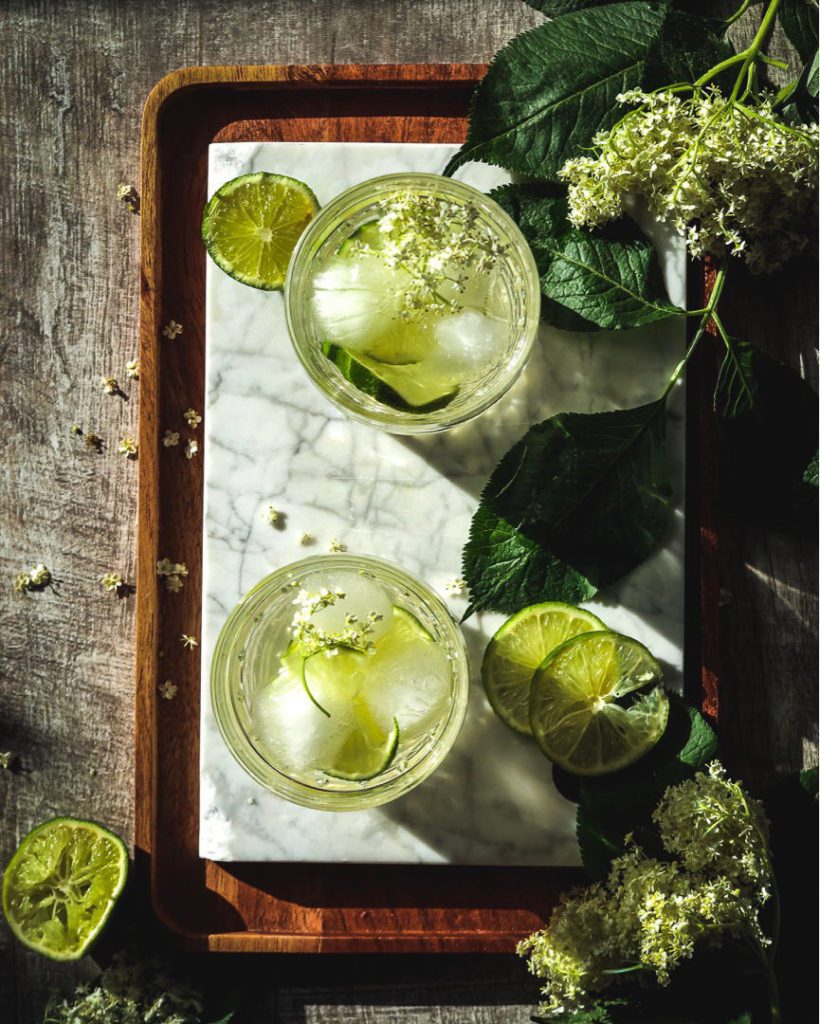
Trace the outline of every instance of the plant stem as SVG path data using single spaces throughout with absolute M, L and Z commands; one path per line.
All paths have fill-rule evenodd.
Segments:
M 707 304 L 702 313 L 700 321 L 691 341 L 683 357 L 674 369 L 662 394 L 660 400 L 665 399 L 681 376 L 688 362 L 695 350 L 713 317 L 717 309 L 725 283 L 726 275 L 726 269 L 722 266 L 717 271 L 713 287 Z
M 753 2 L 753 0 L 743 0 L 740 7 L 737 11 L 724 21 L 725 26 L 730 26 L 735 22 L 746 12 Z
M 745 61 L 734 87 L 731 96 L 732 100 L 736 99 L 744 79 L 744 74 L 761 56 L 761 51 L 773 24 L 781 0 L 770 0 L 769 5 L 762 19 L 755 36 L 748 48 L 744 52 Z
M 698 78 L 694 83 L 695 89 L 705 85 L 722 72 L 738 64 L 742 64 L 731 95 L 731 101 L 736 99 L 744 82 L 748 80 L 750 66 L 763 59 L 770 60 L 761 56 L 761 51 L 775 18 L 781 0 L 769 0 L 769 4 L 759 26 L 756 34 L 749 46 L 741 52 L 720 62 Z M 751 5 L 751 0 L 744 0 L 739 9 L 724 23 L 729 26 L 740 17 Z

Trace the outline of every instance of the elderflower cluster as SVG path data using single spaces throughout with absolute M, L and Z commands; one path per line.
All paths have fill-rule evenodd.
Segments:
M 732 255 L 744 259 L 752 272 L 775 269 L 807 246 L 807 226 L 816 218 L 818 154 L 818 125 L 792 126 L 780 120 L 768 97 L 753 105 L 727 99 L 715 87 L 683 97 L 669 91 L 646 93 L 637 88 L 617 96 L 620 103 L 637 105 L 610 132 L 598 133 L 592 141 L 598 154 L 568 160 L 559 175 L 569 183 L 569 218 L 575 226 L 594 227 L 622 216 L 628 197 L 641 197 L 655 216 L 671 225 L 683 236 L 692 257 Z
M 93 988 L 83 984 L 77 988 L 73 997 L 55 998 L 50 1001 L 45 1016 L 49 1024 L 141 1024 L 149 1021 L 153 1024 L 199 1024 L 204 1015 L 201 995 L 186 982 L 169 975 L 164 965 L 156 960 L 139 960 L 130 953 L 115 953 L 112 965 L 105 969 Z
M 727 934 L 747 938 L 762 948 L 770 943 L 759 924 L 758 913 L 770 894 L 771 873 L 767 844 L 767 825 L 759 804 L 748 797 L 740 785 L 726 778 L 724 768 L 716 761 L 692 780 L 668 788 L 653 815 L 669 860 L 650 858 L 628 837 L 626 853 L 613 860 L 608 880 L 568 893 L 551 916 L 548 927 L 519 944 L 519 954 L 529 956 L 530 971 L 543 980 L 544 1013 L 559 1013 L 582 1005 L 587 995 L 609 986 L 621 971 L 638 968 L 653 972 L 661 986 L 668 984 L 677 965 L 692 956 L 697 945 L 718 946 Z
M 311 620 L 316 613 L 335 604 L 346 597 L 345 591 L 337 588 L 332 591 L 322 587 L 317 593 L 301 589 L 292 603 L 297 607 L 289 631 L 292 638 L 298 644 L 302 658 L 307 658 L 323 650 L 329 653 L 336 653 L 340 648 L 369 654 L 375 649 L 371 635 L 377 622 L 384 618 L 381 614 L 371 611 L 363 621 L 353 613 L 345 614 L 344 629 L 333 631 L 326 630 Z
M 471 274 L 487 272 L 508 249 L 483 220 L 475 204 L 452 202 L 434 194 L 403 190 L 392 194 L 386 204 L 388 210 L 379 221 L 379 244 L 377 255 L 388 267 L 401 269 L 412 278 L 403 292 L 400 318 L 413 320 L 423 313 L 442 313 L 460 310 L 456 296 L 463 291 Z M 371 254 L 374 250 L 365 242 L 357 242 L 353 252 Z

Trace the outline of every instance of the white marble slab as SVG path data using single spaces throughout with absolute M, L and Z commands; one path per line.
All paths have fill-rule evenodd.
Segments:
M 331 538 L 340 538 L 352 552 L 379 555 L 421 576 L 444 597 L 444 583 L 460 574 L 461 552 L 480 490 L 498 459 L 527 427 L 559 411 L 594 411 L 635 405 L 656 397 L 683 348 L 682 324 L 615 334 L 578 335 L 544 328 L 521 380 L 500 403 L 477 420 L 441 435 L 411 439 L 389 435 L 346 420 L 310 382 L 292 351 L 285 324 L 282 294 L 256 291 L 234 282 L 209 261 L 207 272 L 207 405 L 205 413 L 205 518 L 203 595 L 200 854 L 215 860 L 395 862 L 526 865 L 578 863 L 573 807 L 554 790 L 550 766 L 531 742 L 510 732 L 490 711 L 477 678 L 483 647 L 502 619 L 491 614 L 474 617 L 464 626 L 474 677 L 466 724 L 452 752 L 434 775 L 407 796 L 376 810 L 335 814 L 299 808 L 267 792 L 243 772 L 223 744 L 211 712 L 208 675 L 214 643 L 227 614 L 250 587 L 269 572 L 309 553 L 326 551 Z M 675 511 L 667 544 L 633 574 L 589 605 L 611 626 L 645 642 L 666 667 L 669 684 L 680 684 L 683 638 L 683 437 L 682 394 L 673 398 L 670 428 Z M 233 177 L 256 169 L 288 174 L 308 182 L 323 204 L 343 189 L 370 177 L 399 170 L 441 171 L 455 147 L 431 144 L 237 143 L 210 146 L 209 192 Z M 664 269 L 672 301 L 684 304 L 684 253 L 674 239 L 662 241 Z M 486 190 L 506 179 L 497 169 L 472 164 L 459 176 Z M 275 530 L 260 517 L 269 503 L 287 514 L 286 529 Z M 312 549 L 298 545 L 302 530 L 316 535 Z M 465 599 L 447 599 L 457 617 L 464 611 Z

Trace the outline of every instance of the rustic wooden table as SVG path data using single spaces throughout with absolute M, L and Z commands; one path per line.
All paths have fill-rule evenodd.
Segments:
M 0 491 L 3 524 L 0 539 L 0 749 L 18 752 L 19 771 L 0 771 L 0 865 L 34 823 L 61 813 L 97 818 L 128 838 L 132 831 L 132 747 L 133 601 L 103 593 L 96 579 L 111 568 L 133 579 L 137 466 L 114 453 L 118 439 L 136 431 L 137 387 L 128 386 L 124 397 L 108 397 L 100 391 L 100 376 L 125 377 L 125 363 L 137 355 L 138 221 L 116 197 L 117 184 L 139 180 L 139 114 L 151 86 L 165 73 L 182 65 L 291 62 L 486 61 L 507 38 L 540 21 L 540 15 L 516 0 L 192 0 L 147 5 L 135 0 L 6 0 L 0 70 L 3 110 L 2 299 L 0 409 L 4 455 Z M 787 521 L 774 530 L 727 500 L 723 506 L 721 554 L 724 703 L 723 737 L 728 761 L 754 786 L 816 760 L 816 542 L 797 537 Z M 259 1020 L 290 1022 L 524 1022 L 536 997 L 520 961 L 504 957 L 273 959 L 263 970 L 271 978 Z M 816 386 L 816 266 L 780 276 L 765 293 L 750 284 L 730 315 L 736 328 L 801 370 Z M 0 926 L 0 1020 L 14 1024 L 39 1022 L 50 990 L 66 990 L 95 971 L 93 962 L 56 966 L 22 949 Z M 41 594 L 17 595 L 10 584 L 18 572 L 40 559 L 54 569 L 56 585 Z M 89 452 L 69 431 L 74 422 L 106 439 L 103 453 Z

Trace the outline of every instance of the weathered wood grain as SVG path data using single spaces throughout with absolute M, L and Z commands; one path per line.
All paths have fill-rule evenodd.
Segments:
M 99 588 L 96 578 L 110 568 L 134 579 L 135 466 L 113 453 L 117 440 L 136 428 L 136 388 L 126 400 L 101 395 L 100 375 L 125 376 L 124 363 L 136 354 L 138 294 L 138 221 L 114 198 L 118 182 L 138 179 L 139 112 L 152 84 L 175 67 L 205 63 L 486 61 L 503 41 L 541 18 L 517 0 L 182 0 L 174 4 L 145 4 L 137 0 L 6 0 L 0 62 L 2 130 L 0 413 L 2 428 L 0 597 L 0 748 L 19 751 L 21 771 L 0 773 L 0 865 L 31 825 L 58 812 L 95 816 L 128 837 L 132 831 L 132 599 L 117 600 Z M 722 547 L 721 580 L 727 593 L 725 661 L 738 715 L 727 715 L 723 729 L 734 759 L 760 784 L 773 768 L 779 772 L 816 759 L 816 549 L 810 544 L 734 519 L 727 519 L 731 543 Z M 455 997 L 437 965 L 407 962 L 404 976 L 371 961 L 334 968 L 277 969 L 279 992 L 270 1003 L 284 1020 L 387 1022 L 438 1017 L 458 1021 L 525 1020 L 525 1009 L 512 1016 L 489 995 L 504 976 L 502 1004 L 531 1004 L 533 992 L 519 966 L 507 961 L 493 981 L 483 960 L 459 960 L 464 986 Z M 67 988 L 94 965 L 54 966 L 14 946 L 4 925 L 0 930 L 0 1021 L 23 1024 L 37 1021 L 52 986 Z M 805 283 L 787 281 L 778 316 L 749 317 L 750 337 L 767 341 L 816 376 L 814 281 L 807 272 Z M 53 568 L 59 584 L 43 594 L 15 595 L 9 583 L 18 572 L 39 559 Z M 107 451 L 92 455 L 67 431 L 74 421 L 106 438 Z M 400 988 L 408 980 L 427 996 L 411 996 L 430 1011 L 409 1015 Z M 329 989 L 307 993 L 320 974 Z

